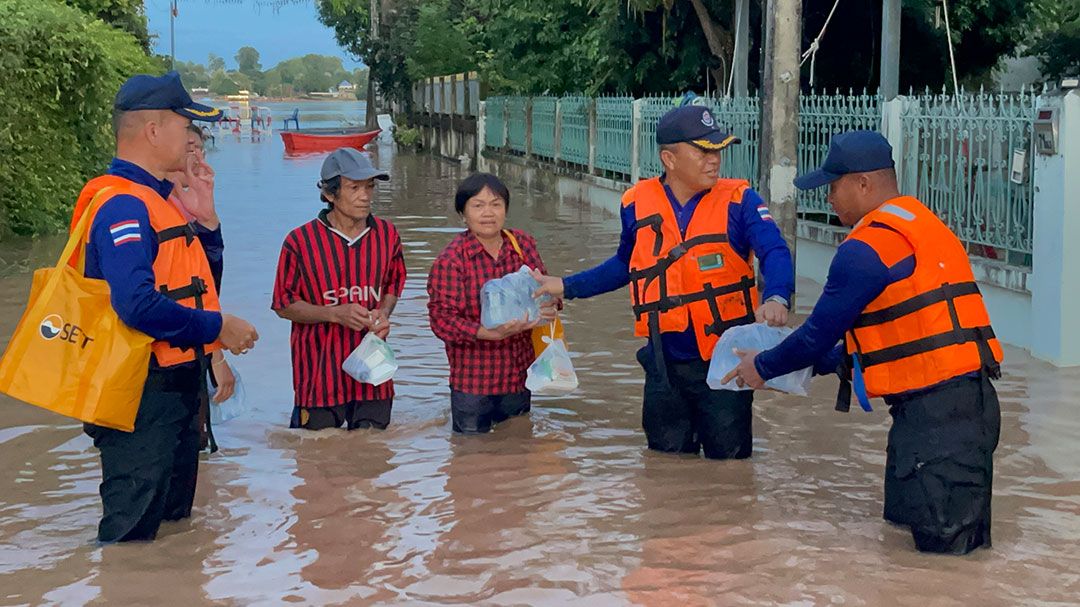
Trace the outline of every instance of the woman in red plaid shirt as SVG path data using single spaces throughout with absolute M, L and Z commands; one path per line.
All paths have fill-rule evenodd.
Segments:
M 529 332 L 540 322 L 549 322 L 555 315 L 556 303 L 552 302 L 541 307 L 541 318 L 531 322 L 515 320 L 490 330 L 481 326 L 481 289 L 486 282 L 516 271 L 524 264 L 541 272 L 546 271 L 533 237 L 519 230 L 503 230 L 511 197 L 505 185 L 494 175 L 479 173 L 466 178 L 460 185 L 455 197 L 455 208 L 465 221 L 467 230 L 456 237 L 435 260 L 428 282 L 430 324 L 435 335 L 444 342 L 450 367 L 451 407 L 454 432 L 485 433 L 496 423 L 530 411 L 530 394 L 525 387 L 526 370 L 535 358 Z

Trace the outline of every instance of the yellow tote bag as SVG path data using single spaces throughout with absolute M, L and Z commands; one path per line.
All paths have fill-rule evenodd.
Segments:
M 552 339 L 561 339 L 565 342 L 564 328 L 560 318 L 556 316 L 553 322 L 549 325 L 535 327 L 532 331 L 531 338 L 534 349 L 534 353 L 538 356 L 547 348 L 548 343 L 544 341 L 545 337 Z M 509 230 L 503 230 L 515 250 L 524 261 L 524 256 L 517 240 Z
M 75 250 L 85 243 L 93 213 L 88 209 L 73 230 L 55 267 L 38 269 L 34 275 L 27 307 L 0 362 L 0 392 L 33 405 L 89 423 L 132 432 L 148 370 L 152 338 L 123 324 L 111 306 L 109 288 L 105 280 L 89 279 L 83 276 L 84 255 L 80 255 L 79 268 L 72 268 L 68 262 Z M 89 208 L 94 209 L 110 188 L 106 188 L 95 196 Z

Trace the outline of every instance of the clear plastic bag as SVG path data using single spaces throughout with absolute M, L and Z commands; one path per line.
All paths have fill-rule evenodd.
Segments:
M 235 379 L 233 395 L 221 403 L 213 403 L 213 397 L 217 390 L 207 379 L 211 401 L 209 407 L 211 423 L 215 425 L 230 421 L 251 410 L 247 402 L 242 380 L 236 367 L 229 365 Z
M 481 323 L 485 328 L 493 329 L 510 321 L 524 319 L 530 321 L 537 319 L 540 315 L 539 304 L 549 300 L 551 296 L 545 295 L 535 299 L 532 294 L 541 286 L 532 276 L 529 267 L 523 264 L 520 269 L 503 277 L 486 281 L 481 290 Z
M 738 387 L 734 379 L 726 384 L 721 383 L 722 378 L 739 364 L 739 359 L 732 350 L 751 350 L 762 351 L 774 347 L 792 333 L 792 329 L 785 327 L 771 327 L 763 323 L 755 323 L 730 328 L 724 332 L 715 346 L 707 376 L 707 383 L 713 390 L 749 390 L 749 387 Z M 803 396 L 807 395 L 813 369 L 809 367 L 766 381 L 766 387 L 786 393 Z
M 354 351 L 347 357 L 342 366 L 343 370 L 357 381 L 374 385 L 380 385 L 391 379 L 398 368 L 394 352 L 388 344 L 372 332 L 368 332 Z
M 555 339 L 547 335 L 543 339 L 548 345 L 527 370 L 526 386 L 533 394 L 559 396 L 568 394 L 578 387 L 578 380 L 565 343 L 562 339 Z

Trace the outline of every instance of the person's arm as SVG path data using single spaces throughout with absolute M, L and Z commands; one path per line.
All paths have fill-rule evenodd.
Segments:
M 805 323 L 774 348 L 760 353 L 755 358 L 754 365 L 759 375 L 766 380 L 814 365 L 820 361 L 819 371 L 828 367 L 830 355 L 835 356 L 837 344 L 869 303 L 879 296 L 891 281 L 890 268 L 885 265 L 873 248 L 860 240 L 849 240 L 839 247 L 830 267 L 823 293 Z M 836 359 L 832 369 L 840 362 Z
M 92 224 L 89 242 L 97 259 L 103 278 L 109 285 L 111 303 L 117 314 L 125 324 L 158 340 L 162 340 L 178 347 L 188 347 L 215 342 L 222 330 L 222 315 L 217 312 L 193 309 L 182 305 L 166 297 L 157 290 L 153 266 L 157 243 L 145 205 L 134 196 L 120 195 L 109 200 L 100 207 Z
M 211 230 L 200 223 L 194 223 L 196 233 L 205 252 L 215 284 L 216 288 L 220 294 L 223 271 L 223 253 L 224 245 L 220 225 L 215 229 Z
M 372 312 L 359 304 L 343 304 L 335 306 L 326 306 L 313 304 L 303 299 L 302 274 L 298 256 L 287 238 L 280 254 L 274 288 L 272 308 L 279 317 L 300 324 L 337 323 L 356 330 L 370 329 L 374 319 Z
M 583 299 L 620 289 L 630 283 L 629 266 L 635 242 L 634 224 L 636 223 L 634 205 L 630 204 L 620 209 L 621 231 L 619 245 L 615 255 L 594 267 L 563 278 L 563 298 L 568 299 Z
M 751 250 L 759 260 L 761 273 L 765 282 L 762 294 L 762 302 L 774 296 L 780 296 L 790 304 L 791 296 L 794 291 L 794 267 L 790 250 L 787 245 L 765 202 L 756 191 L 747 188 L 738 207 L 738 213 L 730 214 L 729 225 L 729 240 L 738 253 L 746 258 Z
M 447 343 L 467 344 L 476 342 L 478 333 L 482 327 L 478 321 L 467 318 L 465 314 L 465 284 L 461 269 L 451 259 L 440 256 L 433 265 L 427 284 L 429 320 L 432 331 L 439 339 Z

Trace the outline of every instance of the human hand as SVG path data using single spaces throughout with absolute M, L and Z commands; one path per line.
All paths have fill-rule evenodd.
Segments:
M 252 348 L 259 337 L 257 332 L 252 324 L 240 318 L 230 314 L 222 314 L 222 324 L 218 339 L 226 349 L 235 355 L 245 354 L 248 350 Z
M 214 192 L 215 174 L 213 170 L 206 162 L 202 150 L 197 149 L 187 156 L 184 173 L 187 184 L 187 189 L 178 187 L 174 189 L 174 194 L 186 211 L 191 215 L 201 224 L 210 229 L 216 229 L 220 224 L 216 211 Z
M 386 339 L 390 331 L 389 315 L 385 309 L 379 308 L 372 312 L 373 318 L 371 330 L 381 339 Z
M 551 276 L 547 276 L 534 269 L 530 269 L 530 274 L 540 285 L 533 294 L 533 298 L 549 295 L 554 298 L 561 299 L 564 294 L 564 286 L 563 279 Z
M 362 331 L 366 329 L 372 329 L 374 324 L 374 316 L 371 310 L 359 304 L 353 303 L 349 303 L 336 306 L 332 309 L 335 322 L 356 331 Z
M 722 378 L 721 383 L 727 383 L 733 379 L 736 379 L 736 385 L 740 387 L 748 386 L 753 389 L 760 389 L 764 387 L 765 381 L 759 374 L 754 363 L 754 360 L 758 352 L 753 350 L 747 351 L 736 350 L 733 351 L 740 359 L 739 364 Z
M 787 322 L 789 311 L 784 305 L 776 301 L 766 301 L 755 310 L 755 318 L 757 322 L 764 322 L 771 326 L 784 326 Z
M 217 384 L 217 389 L 212 400 L 213 404 L 219 404 L 229 399 L 233 394 L 235 390 L 236 377 L 231 368 L 226 361 L 222 353 L 218 352 L 213 357 L 212 367 L 215 380 Z
M 477 334 L 477 338 L 482 340 L 499 341 L 526 331 L 530 331 L 539 324 L 539 319 L 530 321 L 524 318 L 509 321 L 492 329 L 481 327 Z

